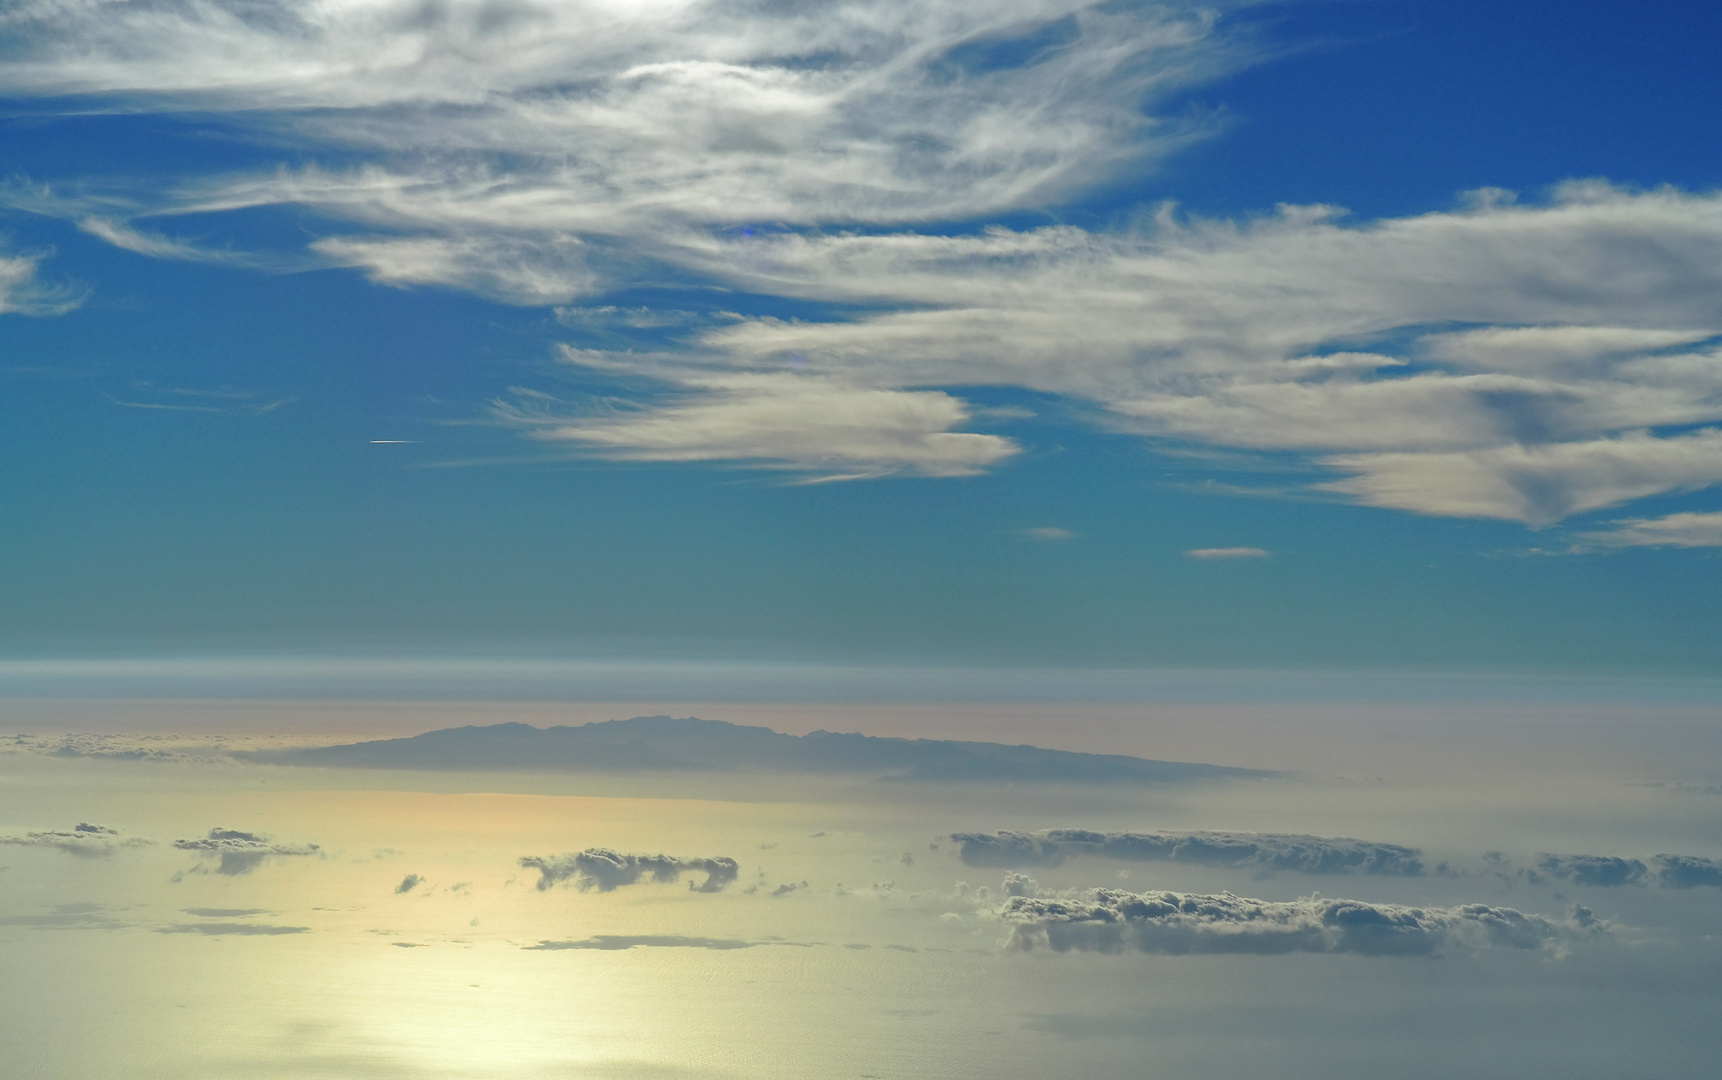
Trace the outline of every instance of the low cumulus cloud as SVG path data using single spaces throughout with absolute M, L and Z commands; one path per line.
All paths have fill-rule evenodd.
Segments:
M 43 847 L 80 857 L 92 858 L 109 856 L 121 848 L 144 846 L 152 842 L 142 838 L 124 837 L 115 828 L 87 823 L 79 823 L 69 830 L 47 830 L 0 836 L 0 844 L 31 847 Z
M 1007 947 L 1025 951 L 1046 947 L 1058 952 L 1220 954 L 1350 953 L 1371 956 L 1435 956 L 1497 947 L 1558 952 L 1578 941 L 1608 934 L 1610 926 L 1579 905 L 1563 921 L 1486 904 L 1424 908 L 1312 896 L 1288 902 L 1265 901 L 1226 894 L 1135 893 L 1101 888 L 1072 899 L 1012 896 L 998 911 L 1010 928 Z
M 1055 866 L 1074 856 L 1092 856 L 1127 861 L 1171 861 L 1267 872 L 1287 870 L 1310 874 L 1366 874 L 1415 877 L 1425 872 L 1419 849 L 1398 845 L 1349 839 L 1293 835 L 1195 831 L 1191 832 L 1106 832 L 1076 829 L 1055 829 L 1032 832 L 955 833 L 950 838 L 958 843 L 960 857 L 967 865 L 996 867 Z
M 1650 872 L 1645 863 L 1637 859 L 1625 859 L 1611 856 L 1542 854 L 1537 858 L 1536 870 L 1542 874 L 1579 885 L 1605 887 L 1628 885 L 1642 885 L 1648 880 Z
M 688 883 L 692 892 L 717 893 L 736 880 L 739 873 L 738 862 L 728 857 L 694 858 L 661 855 L 625 854 L 610 849 L 594 847 L 574 854 L 546 857 L 524 857 L 519 860 L 522 867 L 539 870 L 540 876 L 535 888 L 543 892 L 563 881 L 572 881 L 580 891 L 607 892 L 646 880 L 662 883 L 674 883 L 685 873 L 704 873 L 704 881 Z
M 424 878 L 420 874 L 411 873 L 406 875 L 393 891 L 397 895 L 407 894 L 411 892 L 424 882 Z
M 1589 887 L 1644 886 L 1653 882 L 1665 888 L 1681 889 L 1708 886 L 1722 888 L 1722 861 L 1689 855 L 1659 854 L 1646 861 L 1634 858 L 1592 855 L 1559 855 L 1546 853 L 1538 856 L 1533 873 Z
M 320 846 L 315 844 L 290 844 L 275 842 L 265 835 L 217 827 L 210 830 L 206 837 L 190 840 L 183 839 L 174 841 L 173 848 L 198 853 L 203 859 L 216 859 L 215 873 L 232 876 L 250 873 L 267 860 L 274 857 L 308 856 L 320 854 Z
M 1655 857 L 1658 881 L 1663 887 L 1682 889 L 1703 886 L 1722 888 L 1722 861 L 1693 856 L 1663 854 Z

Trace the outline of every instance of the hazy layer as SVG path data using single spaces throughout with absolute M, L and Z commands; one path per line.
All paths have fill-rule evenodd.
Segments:
M 1702 1076 L 1722 1045 L 1711 1020 L 1722 1005 L 1721 887 L 1660 885 L 1656 855 L 1722 860 L 1722 758 L 1703 712 L 1677 709 L 1094 707 L 711 708 L 700 712 L 741 723 L 973 738 L 1297 770 L 1290 779 L 1101 789 L 995 784 L 902 785 L 851 778 L 438 773 L 273 767 L 234 761 L 219 748 L 403 733 L 463 722 L 571 723 L 647 711 L 647 703 L 572 707 L 270 703 L 11 704 L 6 717 L 35 735 L 0 751 L 0 955 L 14 993 L 0 1019 L 10 1069 L 29 1077 L 818 1077 L 1127 1076 L 1242 1072 L 1307 1077 L 1443 1076 Z M 968 866 L 952 833 L 1093 829 L 1050 865 Z M 1392 875 L 1270 858 L 1287 847 L 1303 850 L 1409 849 Z M 1165 845 L 1218 836 L 1253 855 L 1235 860 L 1117 858 L 1147 833 Z M 1640 861 L 1650 870 L 1622 885 L 1587 882 L 1574 855 Z M 88 746 L 169 750 L 142 761 L 78 756 Z M 1111 912 L 1126 920 L 1120 937 L 1097 932 Z

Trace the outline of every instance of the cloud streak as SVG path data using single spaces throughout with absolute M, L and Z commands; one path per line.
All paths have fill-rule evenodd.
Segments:
M 672 935 L 598 935 L 585 939 L 552 941 L 548 940 L 526 947 L 527 951 L 555 951 L 576 950 L 621 951 L 643 947 L 670 948 L 694 948 L 724 951 L 756 947 L 763 943 L 736 939 L 718 939 L 703 937 Z
M 164 934 L 192 934 L 206 936 L 271 936 L 294 935 L 310 932 L 310 927 L 252 923 L 211 922 L 207 923 L 174 924 L 158 928 L 157 932 Z
M 1576 941 L 1608 934 L 1610 926 L 1579 906 L 1564 921 L 1483 904 L 1429 908 L 1310 897 L 1288 902 L 1263 901 L 1224 894 L 1135 893 L 1101 888 L 1074 900 L 1013 896 L 1000 908 L 1000 917 L 1011 927 L 1007 947 L 1027 951 L 1045 947 L 1057 952 L 1224 954 L 1348 953 L 1370 956 L 1426 957 L 1496 948 L 1558 951 Z
M 972 418 L 963 400 L 938 391 L 908 392 L 855 385 L 840 378 L 760 373 L 718 375 L 686 373 L 663 380 L 674 389 L 647 408 L 576 412 L 559 411 L 541 396 L 493 405 L 493 415 L 538 440 L 574 446 L 619 461 L 729 461 L 808 472 L 830 479 L 852 479 L 900 473 L 945 477 L 974 475 L 1019 451 L 1014 442 L 1001 436 L 951 431 Z
M 738 862 L 728 857 L 692 858 L 661 855 L 626 854 L 605 848 L 590 848 L 578 853 L 548 857 L 521 857 L 520 866 L 539 871 L 538 890 L 546 891 L 563 881 L 572 881 L 580 891 L 608 892 L 646 880 L 662 883 L 674 883 L 685 873 L 705 873 L 704 881 L 688 883 L 691 892 L 716 893 L 735 881 L 739 873 Z
M 1104 832 L 1075 829 L 1058 829 L 1033 832 L 956 833 L 951 836 L 965 865 L 994 867 L 1057 866 L 1070 858 L 1084 856 L 1136 862 L 1167 861 L 1269 872 L 1289 870 L 1309 874 L 1362 874 L 1417 877 L 1425 872 L 1419 849 L 1347 838 L 1327 838 L 1299 835 L 1210 832 Z
M 1684 512 L 1653 519 L 1627 519 L 1611 523 L 1610 528 L 1580 534 L 1580 539 L 1583 544 L 1605 548 L 1648 547 L 1674 547 L 1679 548 L 1722 547 L 1722 512 Z

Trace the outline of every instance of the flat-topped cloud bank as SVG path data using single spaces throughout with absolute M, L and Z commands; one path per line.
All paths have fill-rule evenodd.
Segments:
M 278 764 L 374 768 L 619 772 L 655 770 L 877 775 L 901 780 L 1117 783 L 1142 783 L 1267 777 L 1275 774 L 1257 770 L 980 742 L 895 738 L 817 731 L 801 736 L 720 721 L 654 716 L 542 729 L 518 723 L 443 729 L 412 737 L 324 747 L 250 753 L 249 759 Z
M 1559 951 L 1575 941 L 1608 936 L 1611 924 L 1576 904 L 1564 921 L 1486 904 L 1428 908 L 1311 896 L 1286 903 L 1226 895 L 1133 892 L 1099 888 L 1079 898 L 1014 896 L 1006 902 L 999 916 L 1012 926 L 1008 947 L 1025 951 L 1044 946 L 1058 952 L 1235 953 L 1270 955 L 1293 953 L 1350 953 L 1371 956 L 1435 956 L 1497 947 Z
M 1093 856 L 1125 861 L 1173 861 L 1264 871 L 1292 870 L 1310 874 L 1366 874 L 1415 877 L 1425 873 L 1420 850 L 1400 845 L 1341 838 L 1330 838 L 1302 835 L 1196 831 L 1174 832 L 1102 832 L 1080 829 L 1053 829 L 1034 832 L 954 833 L 950 838 L 959 844 L 962 862 L 972 866 L 1055 866 L 1074 856 Z

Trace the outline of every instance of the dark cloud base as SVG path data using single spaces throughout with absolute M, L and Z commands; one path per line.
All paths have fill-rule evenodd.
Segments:
M 563 880 L 572 880 L 581 891 L 607 892 L 648 879 L 661 883 L 674 883 L 685 873 L 705 873 L 705 881 L 688 884 L 691 891 L 706 893 L 718 892 L 736 880 L 740 872 L 736 860 L 727 857 L 697 858 L 620 853 L 606 848 L 590 848 L 575 854 L 546 857 L 521 857 L 520 866 L 540 871 L 537 890 L 548 890 Z
M 1706 886 L 1722 888 L 1722 861 L 1693 856 L 1658 854 L 1647 863 L 1639 859 L 1592 855 L 1560 855 L 1545 853 L 1538 856 L 1533 875 L 1541 875 L 1589 887 L 1645 886 L 1653 880 L 1663 888 L 1684 889 Z
M 165 934 L 192 934 L 208 936 L 270 936 L 293 935 L 310 932 L 310 928 L 302 926 L 287 926 L 253 923 L 212 922 L 206 923 L 175 924 L 158 928 L 157 932 Z
M 98 858 L 110 855 L 120 848 L 146 846 L 151 842 L 142 838 L 122 837 L 118 830 L 110 827 L 81 822 L 68 830 L 46 830 L 14 835 L 0 835 L 0 844 L 15 846 L 43 847 L 84 858 Z
M 265 835 L 218 827 L 211 829 L 205 837 L 193 840 L 175 840 L 172 846 L 176 849 L 195 852 L 202 856 L 218 859 L 215 873 L 232 876 L 250 873 L 269 858 L 279 856 L 307 856 L 320 854 L 319 844 L 286 844 L 273 842 Z
M 1088 855 L 1125 861 L 1169 861 L 1263 871 L 1290 870 L 1314 875 L 1357 874 L 1419 877 L 1425 870 L 1417 848 L 1345 838 L 1326 838 L 1303 835 L 1211 832 L 1105 832 L 1076 829 L 1055 829 L 1032 832 L 955 833 L 950 838 L 960 845 L 960 857 L 967 865 L 987 867 L 1055 866 L 1074 856 Z

